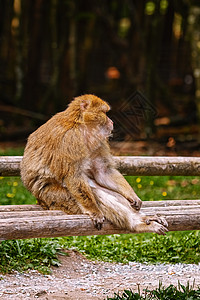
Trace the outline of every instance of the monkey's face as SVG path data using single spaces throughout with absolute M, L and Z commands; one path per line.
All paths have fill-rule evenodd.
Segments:
M 87 127 L 90 133 L 94 132 L 93 133 L 97 136 L 99 132 L 101 137 L 108 137 L 111 133 L 113 129 L 113 124 L 112 120 L 108 118 L 109 117 L 105 114 L 110 110 L 110 107 L 106 102 L 94 95 L 88 94 L 87 94 L 75 98 L 70 104 L 67 110 L 68 114 L 73 120 L 76 124 L 80 124 Z
M 96 111 L 88 111 L 83 114 L 83 120 L 85 125 L 96 130 L 96 129 L 102 133 L 104 137 L 108 137 L 111 133 L 113 129 L 113 121 L 107 116 L 105 112 L 96 110 L 98 111 L 94 112 Z
M 106 102 L 99 98 L 93 95 L 83 95 L 85 96 L 81 96 L 82 104 L 81 102 L 82 117 L 83 123 L 88 126 L 95 128 L 95 127 L 99 127 L 104 130 L 107 134 L 111 133 L 113 129 L 113 124 L 112 120 L 108 118 L 109 117 L 105 114 L 110 110 L 110 107 Z

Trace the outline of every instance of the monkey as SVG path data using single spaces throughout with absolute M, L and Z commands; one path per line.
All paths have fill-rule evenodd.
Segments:
M 56 114 L 29 136 L 27 142 L 21 164 L 21 178 L 24 185 L 36 198 L 38 203 L 45 209 L 54 210 L 61 210 L 68 214 L 85 214 L 89 215 L 97 229 L 101 230 L 104 220 L 106 219 L 115 225 L 131 232 L 154 232 L 165 235 L 168 225 L 165 219 L 157 216 L 148 217 L 140 212 L 142 201 L 136 194 L 132 188 L 115 166 L 109 145 L 109 139 L 113 130 L 113 123 L 106 113 L 111 109 L 107 102 L 96 96 L 91 94 L 86 94 L 81 96 L 75 97 L 65 110 Z

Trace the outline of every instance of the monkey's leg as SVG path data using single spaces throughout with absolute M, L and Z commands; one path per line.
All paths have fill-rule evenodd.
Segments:
M 70 194 L 68 190 L 64 187 L 63 187 L 56 182 L 50 182 L 52 183 L 47 183 L 42 185 L 43 187 L 39 189 L 37 193 L 34 193 L 37 199 L 39 204 L 45 209 L 54 210 L 61 210 L 68 214 L 81 214 L 83 213 L 77 202 Z
M 81 181 L 77 183 L 70 181 L 70 189 L 66 186 L 62 185 L 54 180 L 48 181 L 41 180 L 37 179 L 37 181 L 33 181 L 33 183 L 30 189 L 34 196 L 38 199 L 38 203 L 45 209 L 56 210 L 62 210 L 68 214 L 88 214 L 93 221 L 96 228 L 100 230 L 104 221 L 104 217 L 102 213 L 97 206 L 96 201 L 92 192 L 88 184 L 88 189 L 86 184 L 80 184 Z
M 69 180 L 67 177 L 64 181 L 64 185 L 69 191 L 73 198 L 76 199 L 78 205 L 81 209 L 83 214 L 88 214 L 91 218 L 93 221 L 95 227 L 99 230 L 102 228 L 102 225 L 105 219 L 104 216 L 97 206 L 96 200 L 88 183 L 87 178 L 88 177 L 82 177 L 81 174 L 78 178 L 78 176 L 74 177 L 71 176 Z
M 109 190 L 101 187 L 97 185 L 94 181 L 90 181 L 90 184 L 100 210 L 101 210 L 106 218 L 114 224 L 120 227 L 131 231 L 138 232 L 155 232 L 159 234 L 164 234 L 168 231 L 167 228 L 168 225 L 164 218 L 160 218 L 156 216 L 149 217 L 137 211 L 132 208 L 129 201 L 118 193 Z

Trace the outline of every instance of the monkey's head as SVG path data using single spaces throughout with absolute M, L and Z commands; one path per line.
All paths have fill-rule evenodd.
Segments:
M 67 110 L 70 111 L 74 110 L 73 111 L 74 117 L 76 113 L 76 115 L 75 119 L 77 124 L 83 124 L 94 129 L 98 127 L 102 132 L 106 137 L 106 135 L 110 135 L 113 129 L 113 124 L 112 120 L 108 118 L 109 117 L 105 114 L 110 110 L 110 106 L 106 102 L 94 95 L 88 94 L 87 94 L 75 98 L 70 104 Z

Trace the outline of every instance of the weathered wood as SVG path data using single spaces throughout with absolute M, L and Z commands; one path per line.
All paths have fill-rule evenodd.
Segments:
M 90 218 L 85 216 L 73 216 L 73 218 L 69 218 L 66 214 L 66 216 L 48 216 L 36 217 L 28 219 L 22 218 L 15 218 L 5 219 L 0 221 L 0 240 L 15 239 L 35 238 L 44 237 L 74 236 L 83 235 L 109 234 L 115 233 L 119 233 L 119 229 L 113 227 L 107 222 L 105 222 L 103 230 L 99 231 L 95 229 L 93 224 Z
M 0 156 L 0 176 L 19 176 L 20 174 L 20 163 L 22 159 L 22 156 Z
M 198 176 L 200 175 L 200 157 L 151 157 L 121 156 L 117 156 L 119 157 L 114 157 L 117 167 L 123 175 L 135 175 L 141 176 L 143 175 L 148 176 L 152 176 L 161 175 L 159 176 L 167 175 Z M 0 176 L 20 176 L 20 163 L 22 159 L 22 156 L 0 156 Z
M 42 207 L 39 205 L 28 205 L 22 204 L 24 205 L 1 205 L 0 208 L 0 215 L 2 211 L 3 212 L 17 212 L 24 211 L 22 212 L 31 211 L 44 211 Z
M 0 212 L 0 220 L 4 219 L 17 218 L 26 218 L 26 219 L 34 217 L 49 216 L 66 216 L 66 215 L 63 211 L 57 210 L 38 210 L 36 207 L 36 210 L 23 211 L 21 210 L 15 211 L 13 210 Z M 179 206 L 155 207 L 144 207 L 140 210 L 146 214 L 146 215 L 159 214 L 165 215 L 171 213 L 171 214 L 179 212 L 179 214 L 190 214 L 197 211 L 200 207 L 196 205 L 185 205 L 187 206 L 181 205 L 183 206 Z M 72 215 L 69 215 L 69 219 L 70 217 Z
M 194 205 L 197 205 L 200 209 L 200 200 L 198 199 L 194 200 L 173 200 L 155 201 L 144 201 L 142 202 L 142 206 L 143 208 L 150 207 L 166 207 L 171 206 L 169 207 L 176 206 L 186 206 L 190 207 Z
M 142 204 L 142 209 L 148 208 L 151 207 L 160 207 L 164 208 L 176 206 L 190 208 L 194 206 L 195 206 L 200 208 L 200 200 L 196 199 L 198 200 L 172 200 L 152 201 L 143 201 Z M 44 210 L 40 205 L 28 205 L 22 204 L 24 205 L 0 205 L 0 217 L 2 212 L 17 212 L 24 211 L 22 212 L 32 211 L 36 211 L 49 212 L 48 210 Z
M 119 156 L 115 158 L 117 166 L 121 173 L 125 175 L 136 175 L 155 176 L 157 175 L 162 176 L 170 175 L 177 176 L 175 175 L 182 176 L 200 176 L 200 157 L 143 157 L 123 156 Z
M 24 218 L 28 219 L 30 218 L 46 216 L 50 217 L 53 216 L 66 216 L 66 215 L 63 211 L 57 210 L 37 210 L 35 211 L 20 211 L 2 212 L 0 214 L 0 220 L 6 219 L 17 218 Z
M 29 219 L 31 218 L 40 217 L 45 216 L 43 217 L 60 216 L 66 216 L 66 215 L 63 211 L 57 210 L 31 210 L 29 211 L 19 211 L 1 212 L 0 215 L 0 221 L 4 219 L 21 218 Z M 141 212 L 143 212 L 147 215 L 153 215 L 158 214 L 156 215 L 161 215 L 176 214 L 184 215 L 185 214 L 191 215 L 197 212 L 198 212 L 199 206 L 193 205 L 189 206 L 168 206 L 164 208 L 162 207 L 145 207 L 141 209 Z M 69 220 L 70 219 L 75 217 L 72 215 L 68 215 Z
M 0 206 L 0 240 L 33 238 L 46 237 L 71 236 L 86 235 L 101 235 L 127 233 L 127 231 L 119 229 L 111 224 L 107 221 L 105 221 L 103 228 L 99 231 L 95 228 L 90 218 L 85 215 L 67 215 L 61 211 L 52 211 L 44 210 L 38 205 L 12 205 L 8 206 Z M 158 214 L 165 217 L 169 224 L 169 231 L 198 230 L 200 229 L 200 208 L 199 204 L 200 200 L 178 200 L 172 201 L 165 200 L 167 201 L 155 201 L 143 202 L 143 206 L 141 210 L 147 215 L 151 215 Z

